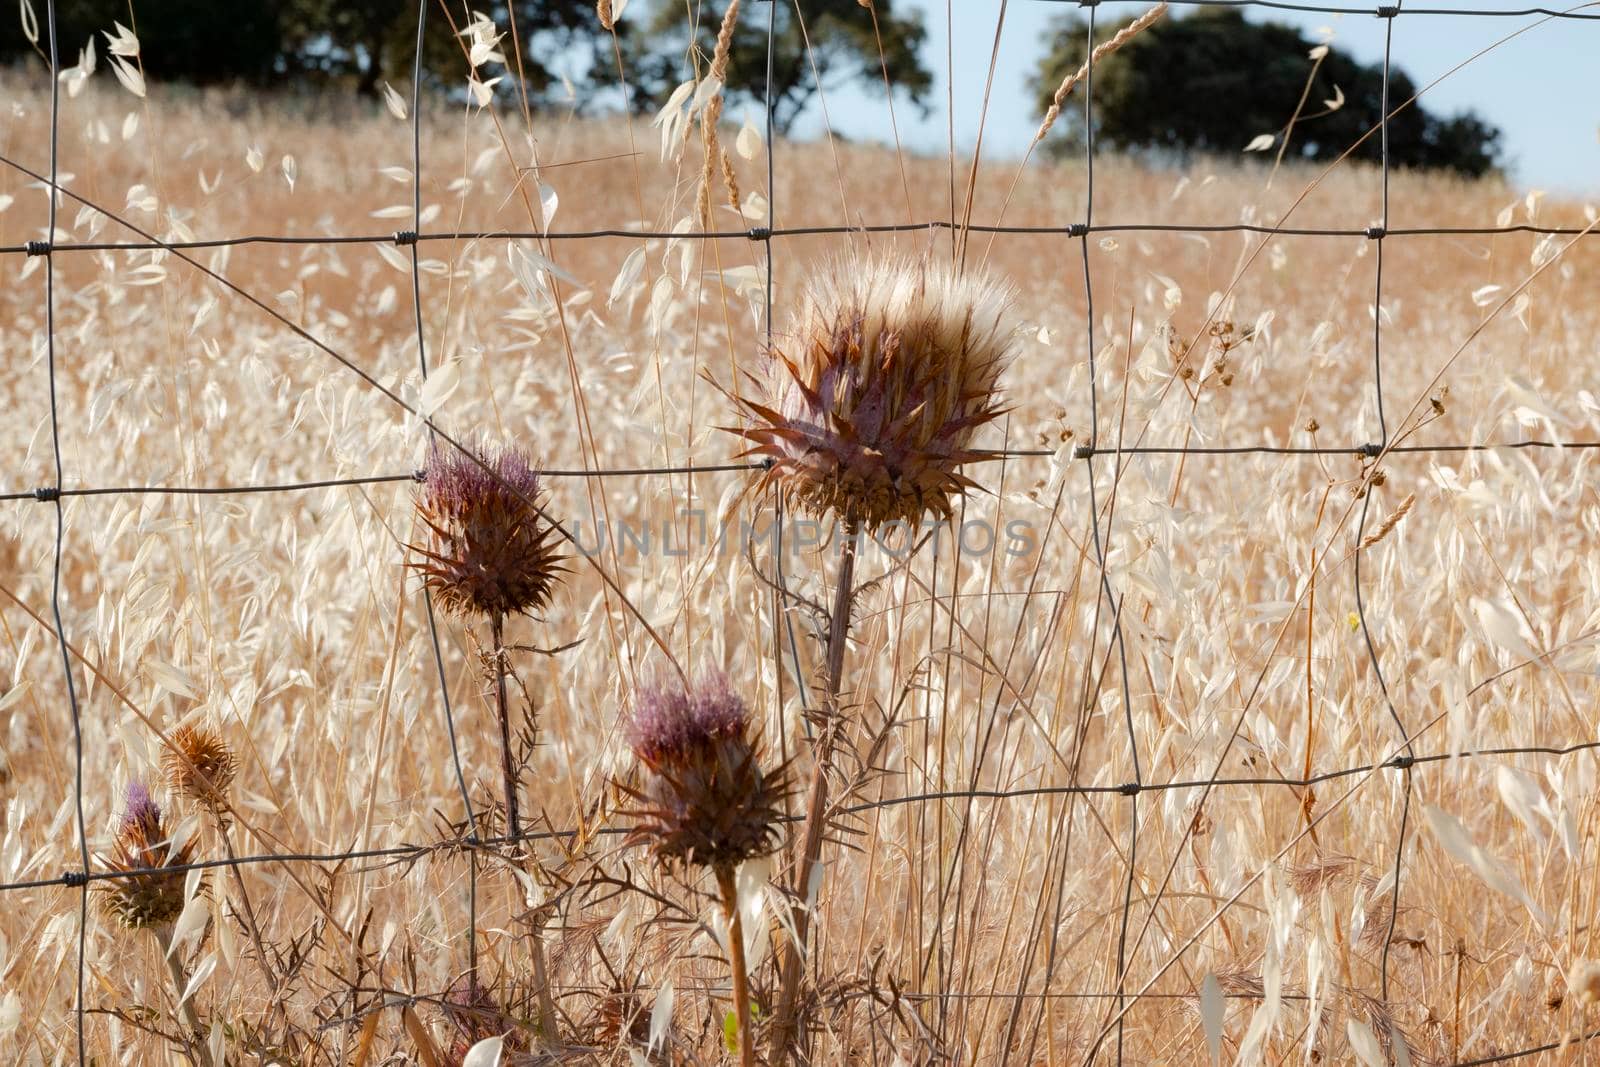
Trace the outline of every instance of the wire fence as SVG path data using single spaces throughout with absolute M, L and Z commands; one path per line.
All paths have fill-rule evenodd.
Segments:
M 1087 76 L 1082 87 L 1086 195 L 1083 220 L 1055 226 L 965 223 L 941 219 L 892 224 L 761 227 L 693 233 L 626 228 L 577 231 L 422 231 L 421 56 L 429 3 L 418 3 L 411 103 L 413 229 L 393 233 L 315 236 L 260 234 L 168 242 L 58 184 L 60 75 L 55 0 L 45 0 L 46 34 L 52 75 L 49 170 L 43 175 L 0 155 L 0 162 L 49 190 L 48 239 L 0 247 L 0 256 L 44 257 L 45 342 L 54 484 L 1 490 L 0 501 L 50 504 L 55 525 L 49 613 L 61 656 L 72 726 L 78 867 L 55 876 L 0 884 L 0 893 L 57 887 L 79 890 L 76 1016 L 79 1063 L 86 1063 L 85 966 L 89 889 L 96 883 L 144 875 L 268 864 L 404 863 L 443 853 L 468 855 L 471 888 L 465 941 L 475 969 L 477 950 L 477 854 L 484 849 L 544 840 L 627 835 L 627 825 L 541 830 L 481 837 L 461 761 L 432 598 L 423 592 L 442 715 L 468 831 L 460 841 L 323 852 L 267 852 L 158 868 L 97 869 L 91 861 L 84 814 L 84 741 L 70 646 L 62 613 L 66 499 L 103 496 L 272 494 L 423 481 L 422 470 L 272 484 L 73 487 L 65 484 L 57 394 L 55 261 L 61 254 L 154 250 L 170 252 L 317 347 L 407 411 L 416 411 L 337 351 L 187 252 L 255 244 L 300 246 L 390 243 L 409 249 L 418 364 L 424 380 L 429 372 L 418 247 L 438 241 L 643 239 L 746 240 L 763 245 L 767 262 L 763 324 L 772 341 L 774 244 L 784 238 L 938 231 L 1059 237 L 1075 242 L 1083 264 L 1090 428 L 1088 441 L 1072 446 L 1069 457 L 1087 468 L 1087 507 L 1099 594 L 1089 659 L 1117 654 L 1132 778 L 1118 783 L 930 791 L 853 804 L 838 811 L 842 817 L 946 801 L 1012 801 L 1044 797 L 1114 796 L 1127 800 L 1126 862 L 1115 951 L 1114 990 L 900 993 L 905 1000 L 975 998 L 1103 1001 L 1111 1006 L 1090 1060 L 1111 1040 L 1110 1054 L 1122 1064 L 1125 1014 L 1140 999 L 1195 999 L 1200 994 L 1129 990 L 1128 959 L 1144 935 L 1134 927 L 1134 887 L 1139 854 L 1139 797 L 1176 791 L 1198 791 L 1201 805 L 1215 788 L 1295 789 L 1393 771 L 1402 806 L 1388 885 L 1388 934 L 1383 941 L 1380 999 L 1389 999 L 1389 948 L 1404 886 L 1413 773 L 1455 761 L 1486 757 L 1543 756 L 1556 759 L 1600 749 L 1600 742 L 1416 753 L 1412 741 L 1428 725 L 1406 724 L 1389 693 L 1365 607 L 1361 552 L 1354 553 L 1353 579 L 1359 625 L 1368 660 L 1395 730 L 1389 757 L 1301 776 L 1227 776 L 1220 772 L 1240 733 L 1237 723 L 1210 776 L 1183 780 L 1145 780 L 1133 719 L 1122 622 L 1123 601 L 1106 570 L 1106 554 L 1114 532 L 1099 503 L 1104 479 L 1094 461 L 1149 456 L 1385 457 L 1518 450 L 1547 454 L 1600 449 L 1600 441 L 1554 439 L 1407 444 L 1392 440 L 1385 412 L 1382 314 L 1373 314 L 1371 383 L 1379 432 L 1369 441 L 1334 446 L 1101 444 L 1100 395 L 1089 240 L 1093 235 L 1130 232 L 1223 233 L 1371 240 L 1375 249 L 1374 308 L 1383 308 L 1385 242 L 1412 237 L 1514 235 L 1589 237 L 1595 228 L 1527 225 L 1389 228 L 1389 82 L 1394 18 L 1436 16 L 1600 21 L 1595 3 L 1568 10 L 1533 7 L 1496 10 L 1383 6 L 1361 7 L 1251 0 L 1167 0 L 1173 6 L 1246 8 L 1375 17 L 1385 22 L 1380 138 L 1381 222 L 1365 228 L 1105 222 L 1095 220 L 1094 52 L 1097 0 L 1037 0 L 1087 11 Z M 57 212 L 64 197 L 99 211 L 138 238 L 121 241 L 55 241 Z M 729 462 L 672 466 L 550 469 L 538 473 L 557 478 L 638 478 L 760 471 L 763 463 Z M 766 162 L 769 220 L 777 220 L 771 75 L 776 0 L 767 4 Z M 1595 1030 L 1456 1064 L 1471 1067 L 1524 1059 L 1600 1036 Z M 1063 458 L 1053 449 L 1002 449 L 990 455 L 1020 459 Z M 1364 495 L 1355 538 L 1365 537 L 1372 494 Z M 1158 900 L 1177 864 L 1177 851 L 1155 896 Z M 428 432 L 457 446 L 430 418 Z

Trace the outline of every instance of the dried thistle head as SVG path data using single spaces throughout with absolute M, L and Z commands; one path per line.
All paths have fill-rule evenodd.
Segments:
M 412 566 L 421 572 L 434 597 L 444 610 L 459 617 L 493 618 L 513 614 L 531 614 L 546 608 L 562 571 L 557 534 L 534 505 L 542 506 L 540 481 L 524 453 L 510 447 L 495 451 L 473 448 L 481 464 L 457 450 L 435 447 L 424 470 L 424 483 L 414 498 L 415 510 L 431 535 L 425 544 L 409 546 L 423 558 Z
M 143 783 L 134 782 L 127 787 L 124 811 L 115 836 L 112 855 L 107 862 L 110 869 L 118 872 L 141 871 L 105 880 L 97 891 L 104 911 L 125 927 L 137 929 L 166 925 L 176 919 L 184 907 L 185 866 L 193 862 L 193 841 L 175 849 L 164 815 Z
M 206 728 L 186 725 L 175 730 L 172 736 L 173 748 L 163 755 L 163 767 L 169 787 L 173 792 L 187 797 L 218 816 L 225 812 L 227 795 L 237 769 L 237 760 L 230 747 L 217 733 Z
M 627 726 L 628 742 L 642 769 L 639 784 L 622 787 L 639 805 L 627 813 L 639 821 L 629 842 L 647 842 L 660 860 L 704 867 L 727 867 L 774 850 L 779 837 L 778 821 L 788 788 L 787 765 L 764 771 L 762 745 L 752 735 L 747 707 L 722 674 L 712 672 L 687 689 L 677 682 L 640 687 Z
M 996 393 L 998 378 L 1012 355 L 1014 329 L 1008 289 L 974 272 L 958 273 L 944 264 L 890 258 L 848 258 L 819 271 L 803 297 L 788 336 L 774 341 L 759 386 L 761 399 L 740 399 L 750 424 L 737 432 L 751 444 L 746 453 L 772 461 L 766 480 L 780 488 L 788 500 L 814 516 L 829 515 L 870 532 L 892 521 L 918 525 L 926 514 L 949 518 L 953 499 L 976 485 L 959 468 L 990 456 L 971 447 L 975 431 L 1004 413 Z

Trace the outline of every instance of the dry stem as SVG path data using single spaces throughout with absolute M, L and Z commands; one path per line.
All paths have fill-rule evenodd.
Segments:
M 735 1015 L 737 1021 L 741 1067 L 755 1067 L 755 1058 L 747 975 L 747 967 L 743 944 L 742 922 L 738 905 L 735 870 L 730 866 L 724 865 L 716 868 L 716 875 L 728 924 L 729 950 Z
M 189 1030 L 189 1038 L 185 1042 L 186 1047 L 196 1063 L 204 1067 L 215 1067 L 206 1040 L 207 1031 L 202 1025 L 194 1008 L 192 999 L 184 999 L 179 1009 Z M 172 979 L 175 995 L 182 999 L 188 980 L 181 965 L 171 952 L 173 931 L 170 924 L 155 928 L 154 932 L 159 949 Z
M 824 704 L 829 720 L 819 729 L 812 776 L 809 783 L 800 854 L 794 889 L 801 901 L 806 901 L 825 835 L 828 798 L 828 775 L 831 768 L 838 702 L 854 592 L 853 583 L 858 528 L 847 523 L 834 601 L 830 615 Z M 776 1005 L 770 1055 L 774 1063 L 781 1062 L 794 1035 L 796 1010 L 810 913 L 809 902 L 794 913 L 794 943 L 788 946 L 783 959 L 779 996 Z

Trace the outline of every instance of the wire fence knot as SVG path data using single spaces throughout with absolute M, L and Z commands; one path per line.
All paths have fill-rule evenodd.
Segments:
M 411 230 L 401 230 L 394 233 L 392 239 L 395 244 L 399 246 L 413 246 L 417 244 L 419 240 L 419 235 L 417 231 Z
M 1409 755 L 1398 755 L 1388 762 L 1393 767 L 1400 770 L 1409 770 L 1415 765 L 1417 761 L 1415 756 Z
M 1370 240 L 1380 240 L 1387 236 L 1387 231 L 1385 227 L 1376 225 L 1367 228 L 1364 232 L 1366 237 Z
M 756 226 L 749 229 L 747 233 L 748 239 L 755 242 L 770 241 L 772 237 L 772 228 L 763 226 Z
M 1087 223 L 1081 223 L 1075 222 L 1068 225 L 1068 237 L 1083 238 L 1087 236 L 1089 231 Z
M 426 468 L 419 467 L 413 470 L 410 475 L 413 481 L 420 483 L 426 482 Z
M 41 502 L 49 502 L 58 501 L 61 497 L 61 492 L 60 487 L 50 486 L 35 488 L 32 493 L 35 500 Z
M 67 871 L 61 877 L 61 882 L 64 886 L 72 888 L 77 888 L 85 886 L 89 883 L 89 875 L 87 871 Z
M 1075 459 L 1087 459 L 1092 458 L 1096 452 L 1095 446 L 1088 444 L 1080 444 L 1075 447 L 1073 454 Z
M 50 254 L 52 250 L 52 246 L 51 242 L 43 240 L 28 240 L 25 245 L 25 252 L 28 257 L 42 256 L 46 256 Z
M 1136 797 L 1142 790 L 1142 784 L 1136 781 L 1123 783 L 1117 786 L 1117 791 L 1121 796 Z
M 1376 16 L 1381 19 L 1391 19 L 1397 16 L 1400 12 L 1400 7 L 1397 5 L 1380 5 L 1376 10 Z
M 1382 454 L 1383 450 L 1383 445 L 1379 443 L 1366 443 L 1359 446 L 1358 450 L 1361 455 L 1368 458 L 1376 458 Z

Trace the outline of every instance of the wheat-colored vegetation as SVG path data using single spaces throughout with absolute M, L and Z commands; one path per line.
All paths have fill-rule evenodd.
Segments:
M 966 467 L 986 491 L 956 504 L 957 520 L 1026 524 L 1028 551 L 957 556 L 949 532 L 903 564 L 872 546 L 857 559 L 828 800 L 851 810 L 829 822 L 800 1007 L 814 1063 L 1083 1063 L 1206 1063 L 1214 1039 L 1227 1062 L 1450 1063 L 1558 1039 L 1591 1026 L 1598 839 L 1595 755 L 1489 755 L 1351 775 L 1306 788 L 1202 783 L 1375 765 L 1405 752 L 1397 715 L 1417 755 L 1595 739 L 1600 509 L 1593 450 L 1565 449 L 1309 457 L 1254 454 L 1072 458 L 1074 446 L 1358 445 L 1379 439 L 1373 360 L 1375 243 L 1364 239 L 1122 231 L 1089 238 L 1098 380 L 1090 382 L 1081 243 L 1065 236 L 972 236 L 965 255 L 1015 286 L 1025 327 L 1000 385 L 1010 413 L 981 431 L 980 446 L 1057 451 Z M 771 544 L 716 544 L 717 523 L 769 522 L 773 497 L 756 472 L 543 479 L 545 508 L 592 547 L 598 519 L 651 533 L 568 563 L 538 620 L 509 616 L 501 646 L 471 620 L 437 617 L 462 773 L 484 837 L 501 832 L 504 782 L 496 663 L 509 667 L 509 707 L 537 742 L 518 776 L 524 829 L 576 828 L 518 858 L 465 845 L 467 829 L 413 549 L 424 542 L 408 482 L 238 495 L 117 494 L 66 498 L 60 605 L 81 717 L 87 845 L 110 863 L 130 781 L 144 781 L 198 858 L 435 845 L 405 862 L 258 863 L 188 879 L 172 957 L 90 901 L 84 959 L 85 1044 L 94 1062 L 456 1062 L 473 1042 L 503 1034 L 505 1058 L 715 1063 L 733 1043 L 722 868 L 657 869 L 615 784 L 635 773 L 625 722 L 637 685 L 720 669 L 752 712 L 768 759 L 811 775 L 798 683 L 823 693 L 836 551 L 787 545 L 780 564 L 796 598 L 779 613 Z M 377 243 L 202 249 L 192 254 L 433 415 L 452 437 L 513 444 L 555 470 L 725 463 L 762 351 L 762 244 L 694 239 L 705 172 L 714 226 L 833 224 L 952 217 L 950 162 L 862 146 L 782 143 L 768 190 L 760 140 L 729 125 L 720 137 L 749 219 L 729 207 L 723 160 L 705 169 L 692 120 L 661 129 L 540 114 L 438 108 L 423 122 L 423 230 L 646 228 L 682 239 L 430 240 L 419 245 L 422 331 L 433 384 L 420 381 L 409 250 Z M 291 330 L 169 253 L 61 250 L 55 256 L 55 394 L 66 488 L 259 485 L 410 472 L 428 459 L 425 429 Z M 104 80 L 62 100 L 60 166 L 66 189 L 167 239 L 383 233 L 412 226 L 410 125 L 385 111 L 329 113 L 227 95 L 129 94 Z M 1520 234 L 1390 238 L 1383 249 L 1383 408 L 1391 444 L 1600 440 L 1596 246 Z M 49 879 L 78 868 L 72 714 L 50 617 L 55 505 L 28 499 L 0 504 L 1 880 Z M 1379 220 L 1379 174 L 1356 166 L 1316 172 L 1202 162 L 1179 174 L 1106 158 L 1095 169 L 1095 223 L 1278 221 L 1309 227 L 1365 227 Z M 57 885 L 0 896 L 0 1060 L 51 1064 L 75 1057 L 79 890 Z M 0 492 L 54 484 L 43 259 L 8 251 L 0 300 Z M 1582 206 L 1434 176 L 1393 177 L 1389 226 L 1586 225 Z M 1085 169 L 1032 161 L 1012 189 L 1013 163 L 978 167 L 972 220 L 1061 226 L 1085 217 Z M 813 266 L 844 252 L 950 256 L 950 232 L 775 239 L 777 330 Z M 747 864 L 739 887 L 756 1030 L 768 1022 L 785 952 L 778 894 Z M 9 76 L 0 153 L 37 171 L 48 168 L 48 87 Z M 236 759 L 221 807 L 192 779 L 168 749 L 186 725 L 215 731 Z M 11 167 L 0 169 L 0 246 L 44 237 L 46 196 Z M 64 197 L 57 241 L 127 241 L 119 223 Z M 1090 516 L 1090 472 L 1123 642 L 1115 645 Z M 1142 781 L 1197 783 L 1129 799 L 1132 736 Z M 1127 891 L 1125 1014 L 1113 998 Z M 1392 871 L 1403 825 L 1406 851 L 1391 923 Z M 466 924 L 474 870 L 477 978 Z M 1581 1044 L 1536 1062 L 1593 1062 Z M 1357 567 L 1376 668 L 1357 617 Z M 1022 795 L 906 799 L 975 789 Z

